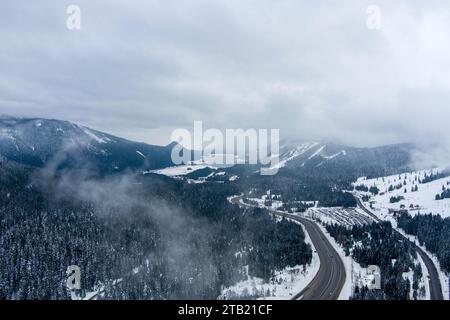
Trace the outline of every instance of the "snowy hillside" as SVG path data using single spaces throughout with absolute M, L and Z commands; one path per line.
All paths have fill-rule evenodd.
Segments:
M 359 189 L 360 195 L 369 195 L 372 193 L 362 190 L 361 185 L 369 189 L 376 187 L 378 190 L 378 194 L 372 196 L 371 201 L 373 209 L 386 213 L 393 210 L 399 210 L 401 209 L 408 210 L 411 215 L 419 213 L 428 213 L 439 214 L 443 217 L 450 217 L 450 198 L 446 198 L 437 200 L 436 196 L 441 194 L 446 190 L 450 189 L 450 173 L 442 169 L 434 169 L 432 170 L 425 170 L 402 174 L 370 179 L 361 178 L 353 185 Z
M 323 172 L 327 171 L 334 175 L 347 175 L 356 176 L 368 175 L 372 177 L 410 170 L 411 156 L 416 147 L 414 144 L 399 144 L 376 147 L 365 148 L 361 148 L 333 143 L 305 142 L 297 142 L 283 142 L 280 147 L 280 162 L 278 166 L 284 170 L 292 169 L 296 172 L 306 170 L 311 171 Z
M 332 160 L 337 157 L 346 155 L 346 151 L 344 149 L 336 151 L 334 146 L 320 143 L 316 142 L 304 142 L 300 143 L 290 142 L 286 142 L 281 145 L 280 150 L 280 161 L 278 165 L 279 169 L 285 166 L 290 162 L 300 162 L 303 167 L 312 160 L 315 166 L 319 166 L 323 165 L 327 161 Z M 319 161 L 318 164 L 314 162 Z

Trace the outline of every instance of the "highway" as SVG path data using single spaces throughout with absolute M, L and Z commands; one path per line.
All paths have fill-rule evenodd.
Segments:
M 438 272 L 435 265 L 431 259 L 426 252 L 419 247 L 414 244 L 416 251 L 422 259 L 428 271 L 429 277 L 430 300 L 443 300 L 443 295 L 440 281 Z M 382 220 L 378 218 L 375 214 L 365 207 L 359 198 L 355 196 L 358 206 L 369 215 L 378 222 L 381 222 Z M 405 236 L 396 230 L 400 236 L 409 241 Z
M 346 276 L 345 267 L 339 255 L 327 239 L 316 223 L 307 219 L 272 209 L 266 209 L 272 214 L 300 222 L 305 228 L 318 254 L 320 261 L 320 267 L 314 279 L 300 292 L 293 296 L 292 300 L 337 300 L 345 282 Z M 237 204 L 241 206 L 252 207 L 256 207 L 239 201 L 243 198 L 241 197 L 235 197 L 230 200 L 233 204 Z
M 339 255 L 326 238 L 322 231 L 314 222 L 298 217 L 286 214 L 285 217 L 300 222 L 304 226 L 310 237 L 318 254 L 320 261 L 320 265 L 319 270 L 315 277 L 303 291 L 295 295 L 292 299 L 305 300 L 337 300 L 344 284 L 346 279 L 345 267 Z

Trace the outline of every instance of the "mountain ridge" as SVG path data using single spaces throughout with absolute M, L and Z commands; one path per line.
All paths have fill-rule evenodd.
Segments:
M 66 168 L 81 167 L 88 164 L 92 165 L 101 172 L 109 172 L 141 169 L 145 170 L 162 168 L 173 165 L 171 158 L 172 143 L 166 146 L 157 146 L 125 139 L 64 120 L 36 118 L 24 118 L 5 116 L 0 116 L 0 153 L 4 158 L 20 163 L 37 167 L 52 165 L 58 168 Z
M 102 173 L 119 172 L 126 170 L 153 170 L 175 166 L 171 159 L 171 151 L 178 142 L 172 142 L 165 146 L 152 145 L 140 142 L 135 142 L 65 120 L 49 119 L 35 117 L 25 118 L 0 115 L 0 157 L 36 167 L 51 166 L 56 169 L 79 168 L 88 165 Z M 394 144 L 367 148 L 348 146 L 331 142 L 306 142 L 283 140 L 280 145 L 280 160 L 278 165 L 280 169 L 289 171 L 302 169 L 315 170 L 321 169 L 327 170 L 342 166 L 349 170 L 353 167 L 360 168 L 361 172 L 366 171 L 364 165 L 368 168 L 376 166 L 377 170 L 385 168 L 384 172 L 390 172 L 394 169 L 406 170 L 410 161 L 412 151 L 416 146 L 411 143 Z

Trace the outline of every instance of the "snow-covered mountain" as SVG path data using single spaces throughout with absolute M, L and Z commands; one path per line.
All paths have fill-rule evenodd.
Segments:
M 4 117 L 0 117 L 0 156 L 23 164 L 40 167 L 51 166 L 56 168 L 77 167 L 89 167 L 104 172 L 122 171 L 128 169 L 157 169 L 173 165 L 171 159 L 172 144 L 167 146 L 156 146 L 134 142 L 120 138 L 85 127 L 66 121 L 39 119 Z
M 328 145 L 323 143 L 313 142 L 302 142 L 298 143 L 288 142 L 284 142 L 280 147 L 280 161 L 279 166 L 282 167 L 286 166 L 290 162 L 297 162 L 302 161 L 301 165 L 304 166 L 309 162 L 313 162 L 317 160 L 322 160 L 317 166 L 322 165 L 324 161 L 331 160 L 339 156 L 345 156 L 346 152 L 344 148 L 336 153 L 333 153 L 336 149 L 334 145 Z
M 166 146 L 156 146 L 130 141 L 66 121 L 32 118 L 0 117 L 0 157 L 28 165 L 40 167 L 51 166 L 55 168 L 78 167 L 90 167 L 101 173 L 108 172 L 122 171 L 128 169 L 153 170 L 175 166 L 171 160 L 171 152 L 174 144 Z M 365 176 L 396 173 L 407 169 L 410 163 L 411 153 L 414 148 L 413 144 L 401 144 L 371 148 L 357 148 L 331 143 L 287 141 L 283 141 L 280 146 L 280 168 L 284 170 L 296 171 L 313 170 L 331 170 L 339 172 L 357 171 Z
M 310 170 L 322 169 L 351 170 L 359 170 L 368 175 L 376 172 L 401 172 L 408 169 L 411 164 L 411 156 L 416 147 L 412 144 L 399 144 L 368 148 L 359 148 L 331 143 L 284 141 L 280 146 L 280 168 L 290 168 L 300 170 L 303 168 Z

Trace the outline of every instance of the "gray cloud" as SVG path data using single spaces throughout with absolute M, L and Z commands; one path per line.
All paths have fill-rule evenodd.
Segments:
M 366 26 L 366 9 L 372 1 L 273 1 L 263 0 L 165 1 L 38 1 L 11 0 L 0 3 L 0 113 L 27 116 L 38 116 L 66 119 L 132 139 L 154 143 L 167 143 L 172 129 L 179 127 L 191 127 L 194 120 L 203 120 L 207 127 L 232 128 L 281 128 L 282 137 L 293 136 L 304 139 L 334 139 L 357 145 L 371 145 L 407 141 L 427 143 L 431 140 L 449 140 L 450 128 L 447 123 L 450 116 L 450 46 L 448 39 L 450 8 L 440 1 L 376 1 L 382 12 L 382 30 L 368 30 Z M 74 2 L 82 9 L 82 31 L 70 31 L 65 28 L 66 7 Z

